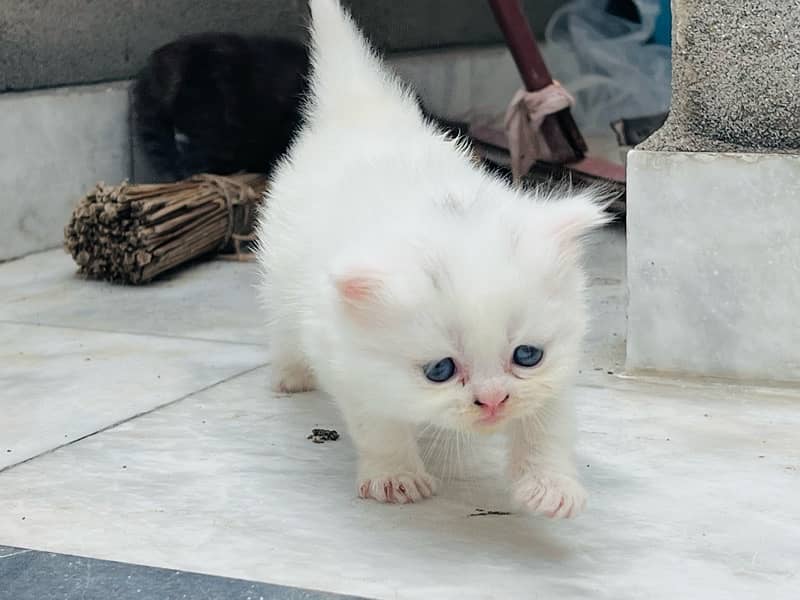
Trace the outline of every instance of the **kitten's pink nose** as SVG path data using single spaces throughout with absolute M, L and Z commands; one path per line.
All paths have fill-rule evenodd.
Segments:
M 486 417 L 493 417 L 500 410 L 502 406 L 509 398 L 509 394 L 502 390 L 489 390 L 491 391 L 481 392 L 476 395 L 474 400 L 474 404 L 480 407 Z

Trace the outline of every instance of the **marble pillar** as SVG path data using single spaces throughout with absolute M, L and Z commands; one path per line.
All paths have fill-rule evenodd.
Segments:
M 757 0 L 673 0 L 673 85 L 671 114 L 663 127 L 628 156 L 628 269 L 630 293 L 626 366 L 629 372 L 650 371 L 775 382 L 800 383 L 800 151 L 800 1 L 764 2 Z

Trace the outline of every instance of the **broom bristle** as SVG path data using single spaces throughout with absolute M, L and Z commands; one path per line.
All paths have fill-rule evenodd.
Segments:
M 233 243 L 237 259 L 246 258 L 240 245 L 251 235 L 255 220 L 255 208 L 262 198 L 266 185 L 266 177 L 259 174 L 239 174 L 230 176 L 200 175 L 181 182 L 165 184 L 131 184 L 124 182 L 117 186 L 107 186 L 100 183 L 78 203 L 65 230 L 65 245 L 83 274 L 92 278 L 132 284 L 146 283 L 162 273 L 201 256 L 222 250 Z

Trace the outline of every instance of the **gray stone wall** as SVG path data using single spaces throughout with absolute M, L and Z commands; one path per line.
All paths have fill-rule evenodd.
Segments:
M 151 51 L 183 34 L 212 30 L 222 30 L 246 33 L 268 33 L 300 38 L 304 35 L 307 0 L 6 0 L 0 3 L 0 91 L 17 90 L 126 79 L 135 74 Z M 485 0 L 345 0 L 362 26 L 383 50 L 396 51 L 498 42 L 502 39 Z M 537 33 L 541 34 L 550 15 L 565 0 L 525 0 L 526 10 Z

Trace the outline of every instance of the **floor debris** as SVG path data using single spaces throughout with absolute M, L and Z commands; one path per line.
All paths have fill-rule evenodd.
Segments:
M 324 443 L 327 441 L 335 441 L 339 439 L 339 433 L 335 430 L 328 430 L 326 429 L 314 428 L 311 433 L 307 438 L 308 439 L 315 443 Z

